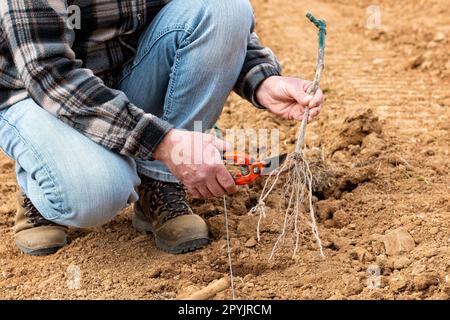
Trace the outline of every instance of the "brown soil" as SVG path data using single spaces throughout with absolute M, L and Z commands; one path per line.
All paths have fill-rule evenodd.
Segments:
M 312 77 L 316 56 L 316 31 L 303 16 L 309 10 L 328 21 L 326 64 L 322 87 L 327 93 L 325 106 L 319 120 L 308 127 L 306 146 L 320 150 L 333 177 L 314 194 L 320 233 L 325 246 L 326 259 L 321 259 L 317 248 L 308 235 L 302 241 L 298 257 L 292 258 L 292 243 L 286 242 L 271 262 L 267 260 L 276 239 L 282 218 L 276 198 L 269 202 L 271 209 L 262 226 L 261 242 L 254 243 L 256 218 L 245 214 L 256 202 L 263 182 L 244 188 L 229 200 L 233 260 L 238 298 L 315 299 L 450 299 L 450 173 L 449 153 L 450 137 L 450 101 L 449 78 L 450 24 L 447 1 L 380 1 L 382 25 L 380 30 L 368 30 L 366 26 L 368 1 L 316 1 L 310 8 L 304 1 L 254 0 L 259 33 L 263 41 L 274 49 L 282 61 L 285 74 Z M 0 155 L 0 298 L 13 299 L 67 298 L 170 299 L 196 290 L 228 273 L 222 200 L 196 201 L 192 207 L 208 221 L 214 241 L 204 250 L 183 255 L 171 255 L 157 251 L 150 237 L 136 233 L 131 226 L 131 210 L 127 209 L 109 224 L 94 230 L 71 230 L 70 244 L 51 257 L 30 257 L 20 253 L 13 243 L 14 194 L 16 190 L 13 162 Z M 280 128 L 284 149 L 293 150 L 297 123 L 277 120 L 266 112 L 257 112 L 244 101 L 233 95 L 228 102 L 220 123 L 221 128 Z M 71 265 L 79 268 L 82 276 L 80 289 L 68 289 L 68 269 Z M 379 289 L 368 286 L 368 268 L 373 265 L 380 267 L 381 280 Z M 397 254 L 386 241 L 406 241 Z M 215 296 L 220 299 L 231 297 L 229 290 Z

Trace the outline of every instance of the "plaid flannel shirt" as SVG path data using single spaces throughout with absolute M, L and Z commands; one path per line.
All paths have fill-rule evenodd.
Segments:
M 151 159 L 152 152 L 170 129 L 172 125 L 132 104 L 123 92 L 114 89 L 124 65 L 133 58 L 139 35 L 167 1 L 141 0 L 1 0 L 0 5 L 0 110 L 30 97 L 43 108 L 96 142 L 109 149 L 122 154 L 142 159 Z M 271 50 L 262 46 L 252 29 L 251 40 L 248 45 L 248 51 L 243 68 L 234 90 L 240 95 L 255 104 L 254 93 L 261 81 L 270 76 L 280 74 L 280 65 Z M 77 5 L 81 10 L 81 29 L 71 28 L 67 22 L 71 15 L 68 11 L 70 5 Z

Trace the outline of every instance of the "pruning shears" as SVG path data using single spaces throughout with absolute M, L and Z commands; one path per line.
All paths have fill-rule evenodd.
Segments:
M 249 155 L 244 153 L 234 152 L 226 152 L 222 155 L 227 165 L 237 166 L 240 171 L 233 175 L 236 185 L 247 185 L 253 182 L 262 175 L 267 175 L 278 169 L 281 164 L 286 160 L 288 154 L 283 154 L 257 161 Z

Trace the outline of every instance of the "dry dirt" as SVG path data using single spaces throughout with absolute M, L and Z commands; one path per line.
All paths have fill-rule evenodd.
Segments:
M 304 17 L 309 8 L 316 16 L 326 18 L 329 25 L 327 38 L 326 67 L 321 86 L 326 93 L 326 103 L 319 120 L 308 127 L 307 146 L 320 149 L 329 167 L 335 171 L 337 177 L 328 185 L 314 194 L 320 233 L 325 246 L 326 259 L 321 259 L 317 248 L 308 235 L 302 240 L 299 255 L 292 259 L 292 243 L 285 243 L 272 262 L 267 259 L 277 236 L 282 217 L 276 201 L 270 202 L 272 209 L 263 223 L 261 242 L 254 242 L 256 218 L 245 214 L 254 205 L 261 189 L 261 181 L 229 199 L 232 239 L 231 243 L 238 299 L 450 299 L 450 177 L 449 168 L 450 93 L 449 84 L 450 18 L 447 1 L 378 1 L 381 12 L 381 29 L 369 30 L 366 25 L 370 1 L 316 1 L 254 0 L 259 33 L 264 43 L 272 47 L 282 61 L 285 75 L 312 77 L 316 56 L 316 31 Z M 13 237 L 14 195 L 16 188 L 13 163 L 2 155 L 0 161 L 0 298 L 11 299 L 81 299 L 113 298 L 122 299 L 170 299 L 194 291 L 227 274 L 226 246 L 223 219 L 223 206 L 220 200 L 193 202 L 194 209 L 206 219 L 211 228 L 213 242 L 204 250 L 183 255 L 170 255 L 156 250 L 152 238 L 136 233 L 131 226 L 131 210 L 127 209 L 109 224 L 94 230 L 72 230 L 69 244 L 53 256 L 34 258 L 20 253 L 14 246 Z M 220 122 L 221 128 L 280 128 L 284 149 L 293 150 L 297 123 L 277 120 L 265 112 L 256 112 L 248 103 L 233 95 L 228 102 Z M 69 289 L 66 283 L 74 266 L 81 271 L 80 289 Z M 229 290 L 215 296 L 219 299 L 232 297 Z M 377 269 L 381 273 L 379 278 L 370 277 Z

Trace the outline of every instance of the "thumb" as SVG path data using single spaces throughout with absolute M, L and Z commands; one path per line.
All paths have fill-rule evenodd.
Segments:
M 297 101 L 297 103 L 301 104 L 304 106 L 308 105 L 309 101 L 313 98 L 308 94 L 308 91 L 312 83 L 308 81 L 300 79 L 294 79 L 296 80 L 288 83 L 287 83 L 285 88 L 289 95 Z
M 289 95 L 299 103 L 303 103 L 302 102 L 307 95 L 305 91 L 301 89 L 303 88 L 297 84 L 293 84 L 295 85 L 288 85 L 286 86 L 286 90 L 288 94 Z
M 215 137 L 212 142 L 213 145 L 220 151 L 229 151 L 233 150 L 233 145 L 229 142 L 216 137 Z
M 305 95 L 302 100 L 302 102 L 305 106 L 309 104 L 313 98 L 313 97 L 310 92 L 311 88 L 313 83 L 310 81 L 305 81 L 303 85 L 303 89 L 305 93 Z

